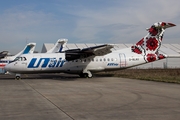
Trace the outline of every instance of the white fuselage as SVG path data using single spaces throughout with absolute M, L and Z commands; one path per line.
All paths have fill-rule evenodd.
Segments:
M 142 55 L 138 55 L 134 53 L 132 53 L 130 48 L 125 48 L 127 49 L 118 50 L 104 56 L 92 56 L 87 58 L 74 60 L 72 61 L 67 61 L 65 58 L 65 53 L 48 53 L 26 54 L 19 56 L 20 59 L 13 62 L 7 65 L 6 65 L 5 69 L 10 72 L 15 73 L 52 73 L 56 72 L 57 73 L 61 72 L 78 74 L 82 72 L 84 70 L 92 72 L 95 72 L 107 70 L 115 70 L 122 69 L 135 66 L 137 65 L 146 63 Z

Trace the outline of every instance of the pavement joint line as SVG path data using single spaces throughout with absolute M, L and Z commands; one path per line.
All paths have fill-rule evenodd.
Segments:
M 42 94 L 28 83 L 23 80 L 20 81 L 22 81 L 29 86 L 35 91 L 47 100 L 57 108 L 62 112 L 67 115 L 67 116 L 73 120 L 76 120 L 74 118 L 67 113 L 54 103 L 45 96 Z

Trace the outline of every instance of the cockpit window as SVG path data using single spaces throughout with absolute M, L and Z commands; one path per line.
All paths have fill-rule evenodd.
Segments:
M 12 62 L 14 62 L 18 60 L 19 58 L 20 57 L 16 57 Z
M 22 61 L 22 57 L 19 57 L 18 61 Z
M 17 57 L 11 62 L 20 61 L 26 61 L 27 60 L 26 57 Z

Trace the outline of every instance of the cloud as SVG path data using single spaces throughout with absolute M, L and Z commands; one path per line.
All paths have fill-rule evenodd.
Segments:
M 9 8 L 7 8 L 0 12 L 0 51 L 4 50 L 10 43 L 16 45 L 15 48 L 23 48 L 27 37 L 28 42 L 37 42 L 37 48 L 41 49 L 43 43 L 55 43 L 57 39 L 61 38 L 65 38 L 69 39 L 68 43 L 135 43 L 147 34 L 145 29 L 151 26 L 153 23 L 162 21 L 175 23 L 178 27 L 173 28 L 165 33 L 165 37 L 164 42 L 169 43 L 170 39 L 172 43 L 177 43 L 180 36 L 179 32 L 180 28 L 178 25 L 180 25 L 180 11 L 179 7 L 180 1 L 174 0 L 169 1 L 167 0 L 153 0 L 149 1 L 139 0 L 134 1 L 128 0 L 124 1 L 114 0 L 110 1 L 106 0 L 94 0 L 86 2 L 82 0 L 77 0 L 80 2 L 74 1 L 55 1 L 43 4 L 39 3 L 29 4 L 22 4 Z M 23 46 L 20 44 L 24 43 Z
M 162 0 L 156 1 L 157 0 L 147 1 L 139 0 L 135 2 L 129 1 L 129 0 L 125 3 L 119 2 L 115 2 L 116 5 L 107 6 L 103 8 L 99 9 L 85 9 L 74 12 L 70 11 L 70 13 L 74 15 L 79 16 L 79 18 L 77 21 L 77 26 L 75 30 L 73 35 L 78 38 L 79 38 L 80 41 L 93 42 L 102 41 L 102 39 L 107 42 L 115 42 L 124 43 L 128 42 L 129 43 L 133 43 L 137 41 L 146 35 L 145 28 L 150 27 L 153 23 L 162 21 L 169 22 L 173 21 L 178 22 L 178 23 L 175 24 L 179 24 L 179 22 L 180 21 L 174 20 L 180 17 L 179 16 L 180 11 L 179 6 L 180 2 L 175 0 L 171 1 L 166 1 Z M 177 34 L 179 32 L 174 29 L 173 32 Z M 108 38 L 104 38 L 102 33 L 104 33 L 104 35 Z M 109 34 L 109 36 L 105 35 Z

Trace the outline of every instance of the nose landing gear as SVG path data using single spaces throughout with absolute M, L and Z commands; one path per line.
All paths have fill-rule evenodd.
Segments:
M 15 80 L 20 80 L 21 78 L 21 74 L 16 74 Z

